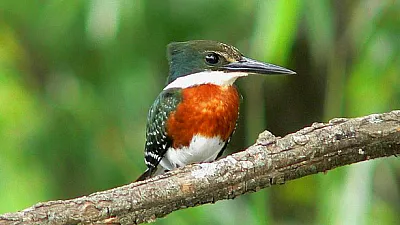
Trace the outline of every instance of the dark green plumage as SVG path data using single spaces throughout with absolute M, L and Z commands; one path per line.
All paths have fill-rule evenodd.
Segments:
M 254 74 L 295 74 L 295 72 L 282 67 L 267 63 L 263 63 L 243 56 L 239 50 L 232 46 L 220 42 L 208 40 L 191 40 L 193 41 L 181 42 L 176 42 L 170 43 L 167 47 L 167 55 L 170 67 L 170 72 L 166 83 L 169 84 L 178 78 L 187 75 L 205 71 L 243 72 Z M 208 61 L 206 57 L 215 57 L 216 61 Z
M 172 141 L 168 135 L 166 128 L 166 124 L 169 114 L 175 110 L 177 106 L 181 101 L 181 93 L 182 89 L 173 88 L 162 91 L 156 99 L 149 111 L 147 122 L 146 136 L 145 153 L 145 162 L 148 168 L 142 176 L 137 179 L 142 180 L 152 175 L 155 171 L 159 163 L 166 152 L 171 145 Z
M 169 63 L 170 67 L 170 71 L 169 76 L 167 80 L 167 84 L 172 82 L 179 77 L 184 75 L 191 74 L 199 72 L 206 70 L 218 70 L 221 66 L 229 64 L 229 60 L 234 60 L 238 61 L 242 58 L 242 54 L 235 47 L 224 44 L 216 41 L 204 40 L 194 40 L 196 41 L 180 42 L 176 42 L 170 43 L 167 47 L 167 56 Z M 212 53 L 216 53 L 222 55 L 222 56 L 217 64 L 211 64 L 207 63 L 204 59 L 207 55 Z

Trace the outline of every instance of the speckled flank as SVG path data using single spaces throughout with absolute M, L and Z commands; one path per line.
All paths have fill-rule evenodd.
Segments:
M 181 89 L 168 89 L 170 90 L 163 91 L 157 98 L 152 106 L 149 111 L 148 119 L 147 123 L 145 153 L 145 162 L 150 171 L 147 171 L 150 175 L 154 172 L 158 164 L 165 153 L 171 145 L 172 141 L 168 136 L 165 128 L 167 119 L 170 113 L 174 111 L 181 100 Z

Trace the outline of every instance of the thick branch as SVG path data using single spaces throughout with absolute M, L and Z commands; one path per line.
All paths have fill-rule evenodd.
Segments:
M 109 190 L 70 200 L 51 201 L 37 204 L 22 211 L 0 215 L 0 224 L 65 224 L 88 223 L 116 223 L 127 224 L 147 222 L 166 215 L 181 208 L 191 207 L 224 199 L 231 199 L 248 192 L 253 192 L 275 184 L 282 184 L 287 181 L 361 161 L 400 154 L 400 110 L 353 119 L 333 119 L 328 124 L 316 123 L 297 132 L 281 138 L 275 137 L 267 131 L 261 134 L 255 144 L 244 151 L 226 157 L 215 162 L 191 165 L 145 181 L 135 183 Z

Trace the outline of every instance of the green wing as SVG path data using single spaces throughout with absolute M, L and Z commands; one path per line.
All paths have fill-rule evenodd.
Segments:
M 176 108 L 181 101 L 181 88 L 174 88 L 162 91 L 151 107 L 149 111 L 147 122 L 146 136 L 145 155 L 145 162 L 148 168 L 147 172 L 150 177 L 157 167 L 159 163 L 168 149 L 172 144 L 172 139 L 168 135 L 166 131 L 166 126 L 168 118 L 171 112 L 175 111 Z

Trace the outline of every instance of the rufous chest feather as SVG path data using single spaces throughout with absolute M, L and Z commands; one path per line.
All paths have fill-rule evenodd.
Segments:
M 184 89 L 182 92 L 182 101 L 178 106 L 175 112 L 171 113 L 170 117 L 167 123 L 167 132 L 172 139 L 174 148 L 178 148 L 182 146 L 188 146 L 193 136 L 197 134 L 207 137 L 219 137 L 224 141 L 226 141 L 232 133 L 236 125 L 236 120 L 238 119 L 239 105 L 239 94 L 234 86 L 221 86 L 210 84 L 205 84 Z

